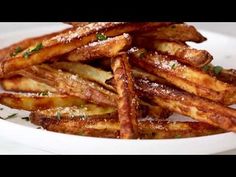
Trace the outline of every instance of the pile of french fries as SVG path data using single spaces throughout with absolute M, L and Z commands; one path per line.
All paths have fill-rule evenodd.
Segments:
M 229 70 L 211 64 L 213 57 L 207 51 L 191 48 L 186 42 L 202 43 L 207 39 L 193 27 L 184 23 L 166 22 L 144 22 L 140 23 L 118 22 L 71 22 L 69 29 L 24 40 L 0 50 L 0 70 L 1 84 L 5 91 L 0 94 L 0 103 L 9 107 L 21 110 L 31 111 L 29 118 L 32 123 L 40 126 L 47 130 L 70 134 L 98 137 L 128 139 L 149 139 L 182 138 L 211 135 L 231 131 L 236 133 L 236 110 L 227 106 L 236 104 L 236 70 Z M 167 119 L 174 113 L 190 117 L 194 121 L 171 121 Z

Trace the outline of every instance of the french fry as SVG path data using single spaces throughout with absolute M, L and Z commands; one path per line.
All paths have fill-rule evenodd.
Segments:
M 57 70 L 47 65 L 42 65 L 38 66 L 34 66 L 18 72 L 21 75 L 32 79 L 46 84 L 56 89 L 58 93 L 63 94 L 65 94 L 78 97 L 86 101 L 87 101 L 103 106 L 117 106 L 117 101 L 116 103 L 117 98 L 115 94 L 105 89 L 99 85 L 93 82 L 86 80 L 83 79 L 77 75 L 75 75 Z
M 185 42 L 190 41 L 198 43 L 204 42 L 207 39 L 197 31 L 196 28 L 190 25 L 184 24 L 175 24 L 165 27 L 163 27 L 153 30 L 146 32 L 138 33 L 138 36 L 149 37 L 153 39 L 164 40 L 172 41 Z
M 86 118 L 83 116 L 66 117 L 62 111 L 61 118 L 57 120 L 57 116 L 52 116 L 47 113 L 41 111 L 37 111 L 30 114 L 30 120 L 34 123 L 41 126 L 47 130 L 51 131 L 64 133 L 77 135 L 97 137 L 110 138 L 120 138 L 120 126 L 119 121 L 115 117 L 110 114 L 106 114 L 98 116 L 86 116 Z M 138 122 L 139 136 L 140 139 L 156 139 L 179 138 L 186 138 L 199 136 L 203 136 L 222 133 L 224 132 L 223 130 L 204 123 L 196 122 L 180 122 L 160 121 L 156 121 L 144 120 L 140 119 Z
M 171 22 L 139 23 L 111 22 L 101 22 L 99 23 L 93 23 L 74 29 L 70 30 L 69 32 L 60 34 L 47 40 L 42 41 L 42 43 L 35 44 L 19 54 L 12 58 L 8 58 L 6 59 L 0 60 L 0 77 L 3 77 L 9 73 L 14 71 L 19 70 L 35 65 L 40 64 L 50 59 L 70 52 L 76 49 L 86 45 L 92 42 L 98 41 L 98 33 L 104 36 L 111 37 L 131 32 L 150 29 L 168 25 L 172 24 Z
M 49 66 L 51 66 L 57 69 L 61 69 L 71 73 L 73 74 L 77 74 L 81 77 L 88 80 L 96 82 L 100 84 L 106 88 L 112 91 L 115 91 L 115 89 L 111 86 L 107 84 L 106 85 L 106 80 L 113 78 L 113 74 L 110 72 L 105 71 L 101 69 L 93 67 L 89 65 L 80 63 L 78 62 L 74 63 L 68 62 L 56 62 Z
M 124 34 L 122 35 L 102 41 L 94 42 L 80 48 L 76 49 L 65 56 L 61 57 L 64 58 L 67 60 L 74 62 L 80 61 L 84 61 L 93 60 L 99 58 L 104 58 L 104 57 L 108 58 L 116 56 L 122 50 L 130 46 L 131 44 L 131 36 L 128 34 Z
M 46 84 L 39 82 L 36 81 L 29 78 L 24 77 L 20 76 L 19 76 L 11 78 L 1 80 L 1 84 L 4 90 L 8 91 L 23 92 L 36 93 L 48 91 L 54 93 L 56 93 L 57 92 L 55 88 L 51 87 Z
M 84 120 L 93 118 L 98 118 L 102 117 L 106 119 L 110 119 L 118 117 L 117 116 L 117 112 L 116 108 L 110 107 L 101 107 L 97 105 L 89 104 L 85 104 L 87 105 L 82 105 L 78 107 L 75 106 L 71 107 L 61 107 L 44 110 L 40 110 L 32 112 L 30 115 L 30 121 L 36 125 L 42 125 L 44 117 L 45 118 L 47 118 L 59 120 L 68 120 L 79 119 Z
M 161 107 L 166 108 L 174 112 L 184 115 L 188 116 L 201 122 L 207 123 L 211 125 L 219 127 L 227 131 L 232 131 L 236 132 L 236 110 L 226 107 L 221 104 L 216 103 L 206 99 L 195 96 L 186 92 L 177 90 L 160 84 L 143 79 L 139 79 L 135 81 L 136 85 L 136 88 L 139 94 L 150 99 Z
M 232 85 L 222 82 L 213 77 L 212 77 L 205 73 L 200 70 L 182 64 L 170 57 L 165 55 L 154 52 L 141 53 L 138 49 L 130 55 L 131 57 L 130 61 L 135 65 L 149 72 L 165 79 L 169 82 L 177 87 L 201 97 L 207 98 L 214 101 L 222 103 L 228 105 L 232 104 L 236 102 L 236 88 Z
M 156 40 L 151 40 L 148 38 L 142 38 L 142 37 L 136 39 L 136 45 L 140 47 L 144 47 L 148 49 L 155 50 L 164 54 L 166 54 L 170 55 L 180 62 L 191 66 L 200 68 L 210 63 L 213 59 L 212 55 L 211 55 L 205 50 L 200 50 L 192 48 L 191 48 L 185 44 L 177 42 L 173 42 Z
M 47 40 L 54 36 L 59 35 L 57 34 L 65 33 L 72 29 L 73 28 L 66 28 L 68 29 L 61 30 L 61 31 L 48 34 L 40 36 L 30 38 L 22 40 L 22 41 L 15 43 L 9 46 L 2 49 L 0 49 L 0 60 L 4 58 L 8 58 L 12 56 L 10 55 L 16 55 L 17 53 L 22 51 L 31 46 L 41 42 L 44 40 Z
M 128 139 L 137 138 L 138 136 L 137 118 L 138 116 L 138 99 L 134 90 L 134 83 L 131 72 L 131 68 L 128 62 L 128 57 L 126 53 L 123 53 L 118 56 L 114 58 L 112 58 L 112 68 L 114 75 L 114 79 L 116 84 L 116 88 L 118 95 L 118 113 L 120 125 L 120 137 L 123 139 Z
M 0 104 L 2 104 L 11 108 L 30 111 L 42 110 L 51 108 L 62 107 L 81 106 L 86 104 L 86 101 L 79 99 L 78 97 L 65 95 L 55 94 L 53 94 L 49 92 L 40 92 L 42 93 L 34 94 L 21 94 L 5 93 L 1 93 L 0 96 Z

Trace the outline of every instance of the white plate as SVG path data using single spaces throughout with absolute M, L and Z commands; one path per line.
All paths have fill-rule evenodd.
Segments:
M 156 140 L 121 140 L 98 138 L 76 136 L 56 133 L 38 129 L 31 124 L 20 118 L 28 114 L 28 112 L 15 110 L 0 106 L 5 108 L 0 113 L 2 117 L 15 113 L 18 113 L 18 118 L 9 120 L 9 121 L 0 120 L 0 135 L 5 138 L 49 152 L 59 154 L 212 154 L 230 150 L 236 148 L 236 134 L 232 133 L 227 133 L 216 135 L 202 137 L 182 139 Z M 202 44 L 190 44 L 194 47 L 208 50 L 215 58 L 214 63 L 220 65 L 231 68 L 236 68 L 236 52 L 235 48 L 236 44 L 236 38 L 212 32 L 199 30 L 208 38 L 208 41 Z M 42 25 L 34 24 L 0 24 L 0 47 L 3 47 L 20 39 L 50 32 L 66 27 L 67 26 L 55 23 L 53 24 L 40 24 Z

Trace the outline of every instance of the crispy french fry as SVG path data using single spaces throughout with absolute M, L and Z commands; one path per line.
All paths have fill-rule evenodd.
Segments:
M 89 65 L 80 63 L 78 62 L 74 63 L 68 62 L 56 62 L 49 66 L 51 66 L 57 69 L 61 69 L 74 74 L 78 74 L 81 77 L 88 80 L 97 82 L 106 88 L 110 90 L 115 91 L 115 89 L 111 86 L 107 84 L 106 85 L 106 80 L 108 80 L 112 78 L 113 76 L 114 75 L 110 72 L 105 71 L 101 69 L 93 67 Z
M 190 41 L 200 43 L 206 40 L 206 38 L 197 31 L 196 28 L 190 25 L 184 24 L 175 24 L 165 27 L 163 27 L 150 31 L 142 33 L 138 33 L 138 36 L 149 37 L 156 39 L 163 40 L 174 41 L 185 42 Z
M 18 109 L 30 111 L 42 110 L 51 108 L 60 107 L 61 107 L 81 106 L 86 104 L 86 101 L 79 99 L 78 97 L 65 95 L 53 94 L 49 92 L 40 92 L 42 93 L 34 94 L 21 94 L 5 93 L 1 93 L 0 96 L 0 104 L 2 104 L 15 109 Z
M 137 118 L 138 116 L 138 99 L 134 90 L 134 83 L 131 72 L 131 68 L 128 61 L 128 55 L 125 53 L 123 53 L 118 56 L 114 58 L 112 58 L 112 69 L 114 74 L 114 78 L 116 85 L 116 90 L 118 94 L 118 113 L 120 124 L 120 137 L 123 139 L 128 139 L 137 138 L 138 136 Z
M 48 91 L 53 93 L 57 92 L 56 89 L 45 84 L 40 82 L 38 82 L 29 78 L 24 77 L 20 76 L 19 76 L 11 78 L 1 80 L 1 84 L 4 90 L 10 91 L 21 92 L 26 92 L 35 93 Z
M 58 93 L 63 94 L 65 94 L 78 97 L 86 101 L 87 101 L 103 106 L 116 106 L 117 104 L 116 100 L 117 100 L 116 94 L 112 93 L 112 92 L 105 89 L 99 85 L 93 82 L 86 80 L 83 79 L 77 75 L 75 75 L 57 70 L 47 65 L 41 65 L 39 66 L 34 66 L 18 72 L 21 75 L 46 84 L 56 89 Z
M 85 104 L 87 105 L 82 105 L 79 107 L 74 106 L 72 107 L 67 107 L 61 108 L 63 107 L 54 108 L 45 110 L 35 111 L 30 114 L 30 121 L 35 124 L 37 125 L 41 125 L 44 120 L 42 119 L 47 118 L 59 120 L 66 120 L 71 119 L 69 120 L 78 119 L 85 120 L 91 118 L 98 118 L 102 117 L 108 119 L 116 118 L 117 116 L 117 112 L 116 108 L 110 107 L 101 107 L 97 105 L 89 104 Z
M 196 95 L 202 97 L 218 102 L 228 105 L 232 104 L 236 102 L 236 88 L 232 85 L 222 82 L 213 77 L 212 77 L 205 73 L 200 70 L 182 64 L 170 57 L 165 55 L 154 52 L 140 53 L 138 49 L 137 51 L 131 54 L 131 58 L 130 60 L 134 65 L 138 66 L 147 71 L 158 76 L 162 77 L 172 84 L 188 92 Z
M 12 58 L 8 58 L 6 59 L 0 60 L 0 77 L 3 77 L 9 73 L 35 65 L 40 64 L 50 59 L 70 52 L 77 48 L 79 48 L 90 43 L 98 40 L 97 34 L 101 34 L 110 37 L 116 36 L 121 34 L 126 33 L 160 27 L 172 24 L 171 22 L 139 23 L 114 22 L 101 22 L 99 23 L 92 23 L 79 28 L 73 29 L 66 33 L 63 33 L 37 44 L 30 47 L 24 51 Z
M 205 66 L 205 65 L 210 63 L 213 59 L 212 55 L 211 55 L 205 50 L 200 50 L 192 48 L 191 48 L 185 44 L 176 42 L 163 41 L 157 40 L 150 40 L 149 38 L 145 38 L 139 37 L 141 38 L 136 38 L 136 45 L 140 47 L 144 47 L 148 49 L 155 50 L 164 54 L 167 54 L 172 56 L 177 60 L 180 62 L 191 66 L 201 68 L 199 67 Z
M 22 40 L 22 41 L 15 43 L 9 46 L 2 49 L 0 49 L 0 59 L 7 58 L 11 57 L 11 55 L 16 55 L 16 51 L 18 48 L 18 52 L 21 52 L 19 51 L 24 50 L 29 47 L 38 43 L 42 42 L 43 40 L 47 40 L 56 35 L 63 33 L 65 33 L 72 29 L 73 28 L 66 28 L 68 29 L 61 30 L 61 31 L 48 34 L 40 36 L 30 38 Z
M 145 97 L 147 97 L 160 106 L 168 109 L 174 112 L 184 115 L 188 116 L 201 122 L 204 122 L 214 126 L 216 126 L 228 131 L 232 131 L 236 132 L 236 110 L 226 107 L 221 104 L 216 103 L 206 99 L 195 96 L 186 92 L 177 90 L 160 84 L 143 79 L 136 79 L 136 88 L 139 93 Z
M 130 46 L 131 44 L 131 36 L 128 34 L 124 34 L 122 35 L 102 41 L 94 42 L 80 48 L 76 49 L 65 56 L 61 57 L 64 58 L 66 58 L 65 59 L 73 62 L 82 61 L 94 60 L 94 59 L 107 57 L 108 58 L 116 56 L 122 50 Z
M 57 116 L 52 116 L 47 113 L 41 111 L 37 111 L 30 114 L 30 120 L 34 123 L 41 126 L 47 130 L 52 131 L 70 134 L 98 137 L 111 138 L 120 138 L 120 127 L 118 119 L 115 118 L 115 116 L 110 116 L 113 114 L 106 114 L 98 116 L 86 116 L 86 118 L 83 116 L 78 116 L 70 117 L 64 116 L 63 111 L 61 114 L 61 120 L 57 119 Z M 196 122 L 180 122 L 160 121 L 156 121 L 144 120 L 140 119 L 138 122 L 138 128 L 140 133 L 139 138 L 144 139 L 156 139 L 179 138 L 184 138 L 210 135 L 214 134 L 223 133 L 223 130 L 204 123 Z

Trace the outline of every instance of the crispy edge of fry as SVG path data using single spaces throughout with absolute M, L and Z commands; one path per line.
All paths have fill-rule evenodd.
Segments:
M 0 104 L 2 104 L 11 108 L 17 109 L 30 111 L 43 110 L 56 107 L 62 107 L 81 106 L 87 104 L 86 101 L 79 99 L 78 97 L 65 95 L 55 94 L 43 92 L 44 93 L 32 94 L 25 94 L 5 93 L 0 93 Z
M 130 46 L 132 41 L 131 36 L 128 34 L 125 34 L 111 38 L 108 38 L 107 40 L 95 42 L 89 44 L 80 48 L 76 49 L 73 51 L 67 54 L 63 57 L 61 58 L 65 58 L 67 60 L 74 62 L 81 61 L 85 61 L 94 60 L 94 59 L 107 57 L 108 58 L 116 56 L 122 50 Z
M 88 117 L 85 119 L 80 117 L 68 118 L 64 118 L 62 113 L 62 119 L 59 120 L 54 117 L 49 116 L 40 114 L 35 112 L 30 114 L 30 120 L 38 125 L 42 126 L 46 130 L 64 133 L 77 135 L 97 137 L 110 138 L 120 138 L 120 126 L 117 117 L 108 115 L 104 115 L 92 117 Z M 138 122 L 138 128 L 140 133 L 138 138 L 145 139 L 157 139 L 180 138 L 187 138 L 191 137 L 211 135 L 225 132 L 223 130 L 207 124 L 199 122 L 180 122 L 160 121 L 141 120 L 141 118 Z
M 170 55 L 180 62 L 191 66 L 200 68 L 205 65 L 210 63 L 213 59 L 213 57 L 210 53 L 205 50 L 200 50 L 192 48 L 182 43 L 159 40 L 151 40 L 148 38 L 143 38 L 139 37 L 141 38 L 136 38 L 135 43 L 136 45 L 140 47 L 144 47 L 153 50 L 155 50 L 164 54 L 166 54 Z
M 227 131 L 231 131 L 236 132 L 236 110 L 226 107 L 221 104 L 216 103 L 206 99 L 195 96 L 186 92 L 174 89 L 167 86 L 162 85 L 155 82 L 152 82 L 145 79 L 137 79 L 136 82 L 136 88 L 139 94 L 150 99 L 161 107 L 166 108 L 174 112 L 184 115 L 188 116 L 198 121 L 207 123 L 211 125 L 219 127 Z
M 43 65 L 37 66 L 33 66 L 29 68 L 22 70 L 19 71 L 18 74 L 46 84 L 56 89 L 58 93 L 63 94 L 65 94 L 78 97 L 86 101 L 96 104 L 104 106 L 116 106 L 117 104 L 117 95 L 110 91 L 105 89 L 99 85 L 93 82 L 83 79 L 77 75 L 73 75 L 73 74 L 61 71 L 59 71 L 45 64 Z
M 170 22 L 158 22 L 134 23 L 118 22 L 114 23 L 110 22 L 101 22 L 99 23 L 93 23 L 74 29 L 70 30 L 69 32 L 58 35 L 42 42 L 42 48 L 38 51 L 32 53 L 25 58 L 25 52 L 34 50 L 37 45 L 33 45 L 15 57 L 6 59 L 0 60 L 0 77 L 3 77 L 9 73 L 15 71 L 19 70 L 35 65 L 40 64 L 50 59 L 70 52 L 75 49 L 83 46 L 89 43 L 97 41 L 97 33 L 104 33 L 107 37 L 111 37 L 119 35 L 125 33 L 137 31 L 150 29 L 151 28 L 164 26 L 169 25 L 174 23 Z
M 150 37 L 155 38 L 153 39 L 165 40 L 174 41 L 185 42 L 190 41 L 194 42 L 199 43 L 203 42 L 207 40 L 206 37 L 205 37 L 197 31 L 195 27 L 190 25 L 184 24 L 174 24 L 166 27 L 162 27 L 155 30 L 145 32 L 140 34 L 138 33 L 139 36 Z
M 165 79 L 169 82 L 177 87 L 201 97 L 207 98 L 214 101 L 222 103 L 228 105 L 235 103 L 236 99 L 236 88 L 232 85 L 222 82 L 198 69 L 194 68 L 184 65 L 173 59 L 169 56 L 161 54 L 157 52 L 147 52 L 143 54 L 138 50 L 130 55 L 131 57 L 130 61 L 135 65 L 149 72 Z
M 110 90 L 114 92 L 116 91 L 113 87 L 107 84 L 106 85 L 106 80 L 110 79 L 114 76 L 113 75 L 111 72 L 102 70 L 103 69 L 96 68 L 92 66 L 85 64 L 84 64 L 77 62 L 73 63 L 69 62 L 54 62 L 51 66 L 54 68 L 64 70 L 67 72 L 74 73 L 72 74 L 77 74 L 81 77 L 88 80 L 97 82 L 98 83 L 105 87 L 105 88 Z
M 35 93 L 47 91 L 55 93 L 56 91 L 56 89 L 52 87 L 51 87 L 46 84 L 39 82 L 36 81 L 29 78 L 24 77 L 20 76 L 15 76 L 17 77 L 14 77 L 6 79 L 2 79 L 0 82 L 4 90 L 18 92 L 26 92 Z
M 138 99 L 136 94 L 134 90 L 134 81 L 132 77 L 131 70 L 131 68 L 129 64 L 129 59 L 127 53 L 123 53 L 118 56 L 113 58 L 112 59 L 112 64 L 111 66 L 113 71 L 116 88 L 116 90 L 118 94 L 118 114 L 120 125 L 120 137 L 123 139 L 130 139 L 137 138 L 138 136 L 138 127 L 137 123 L 138 113 Z
M 68 28 L 57 32 L 55 32 L 48 34 L 40 36 L 29 38 L 23 40 L 10 45 L 11 46 L 8 46 L 4 48 L 0 49 L 0 60 L 4 58 L 9 58 L 11 53 L 15 51 L 14 50 L 18 47 L 19 47 L 23 50 L 24 50 L 29 47 L 37 43 L 39 43 L 43 41 L 44 40 L 46 40 L 56 35 L 63 33 L 65 33 L 72 29 L 73 28 Z

